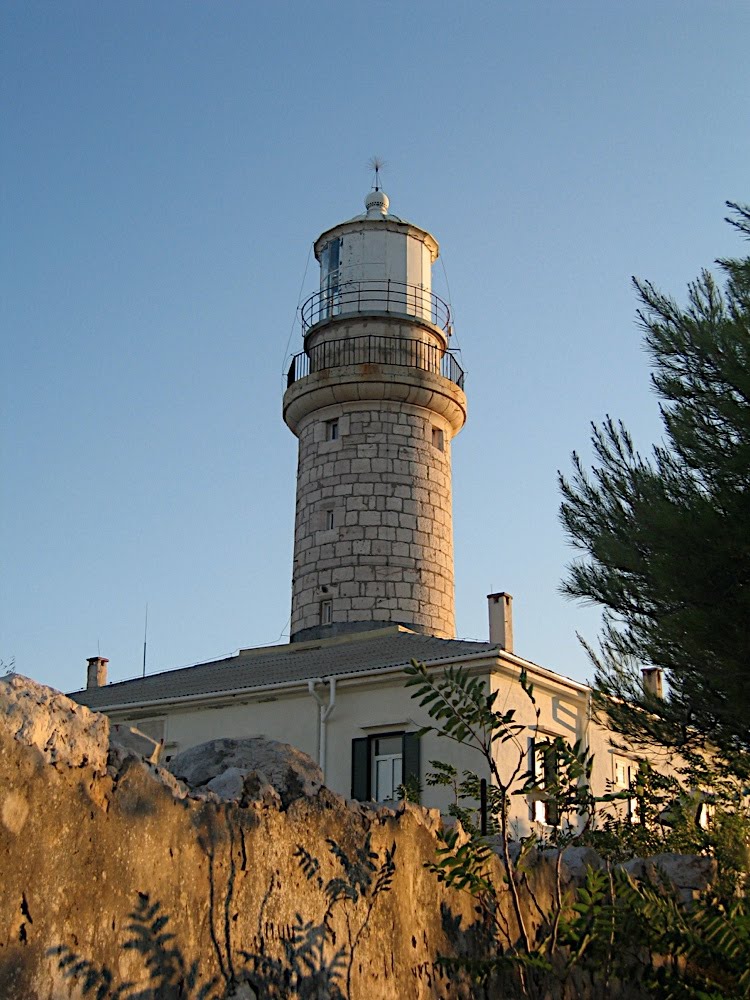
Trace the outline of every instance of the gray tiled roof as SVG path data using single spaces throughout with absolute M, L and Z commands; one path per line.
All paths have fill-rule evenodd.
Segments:
M 339 643 L 297 644 L 243 651 L 232 657 L 111 684 L 104 687 L 71 693 L 70 698 L 95 710 L 143 702 L 168 701 L 191 696 L 228 693 L 240 689 L 263 688 L 271 685 L 303 682 L 310 678 L 372 671 L 408 664 L 410 660 L 454 662 L 467 655 L 497 650 L 497 645 L 487 642 L 441 639 L 428 635 L 388 629 Z

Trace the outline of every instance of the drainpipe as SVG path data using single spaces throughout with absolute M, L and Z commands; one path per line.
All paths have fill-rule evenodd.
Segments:
M 308 679 L 308 690 L 319 706 L 318 760 L 325 780 L 326 774 L 327 730 L 327 721 L 332 713 L 335 706 L 336 690 L 336 677 L 331 677 L 326 680 L 322 678 Z M 329 687 L 329 696 L 327 702 L 316 690 L 317 684 L 325 685 L 327 682 Z

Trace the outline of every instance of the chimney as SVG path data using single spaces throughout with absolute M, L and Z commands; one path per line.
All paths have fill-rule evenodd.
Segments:
M 512 595 L 503 592 L 488 595 L 489 629 L 489 639 L 491 643 L 498 645 L 509 652 L 513 652 Z
M 104 686 L 107 684 L 107 665 L 109 661 L 106 657 L 96 656 L 87 659 L 87 690 Z
M 645 694 L 659 699 L 663 698 L 663 672 L 661 668 L 655 667 L 647 667 L 642 668 L 643 688 Z

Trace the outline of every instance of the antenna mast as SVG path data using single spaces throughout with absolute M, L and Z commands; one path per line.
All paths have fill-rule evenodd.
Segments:
M 374 184 L 373 186 L 375 191 L 380 191 L 379 178 L 380 171 L 384 169 L 386 165 L 385 161 L 380 156 L 375 155 L 368 160 L 368 165 L 374 172 Z
M 142 676 L 145 677 L 146 675 L 146 662 L 147 640 L 148 614 L 148 603 L 146 603 L 145 614 L 144 639 L 143 648 L 143 661 Z

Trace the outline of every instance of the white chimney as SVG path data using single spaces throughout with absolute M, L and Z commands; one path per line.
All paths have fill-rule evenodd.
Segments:
M 503 592 L 488 595 L 489 629 L 489 637 L 490 643 L 498 645 L 509 652 L 513 652 L 512 595 Z
M 104 686 L 107 684 L 107 665 L 109 661 L 106 657 L 96 656 L 87 659 L 87 690 Z
M 646 667 L 642 669 L 643 687 L 645 694 L 658 698 L 663 698 L 663 672 L 661 668 L 655 667 Z

